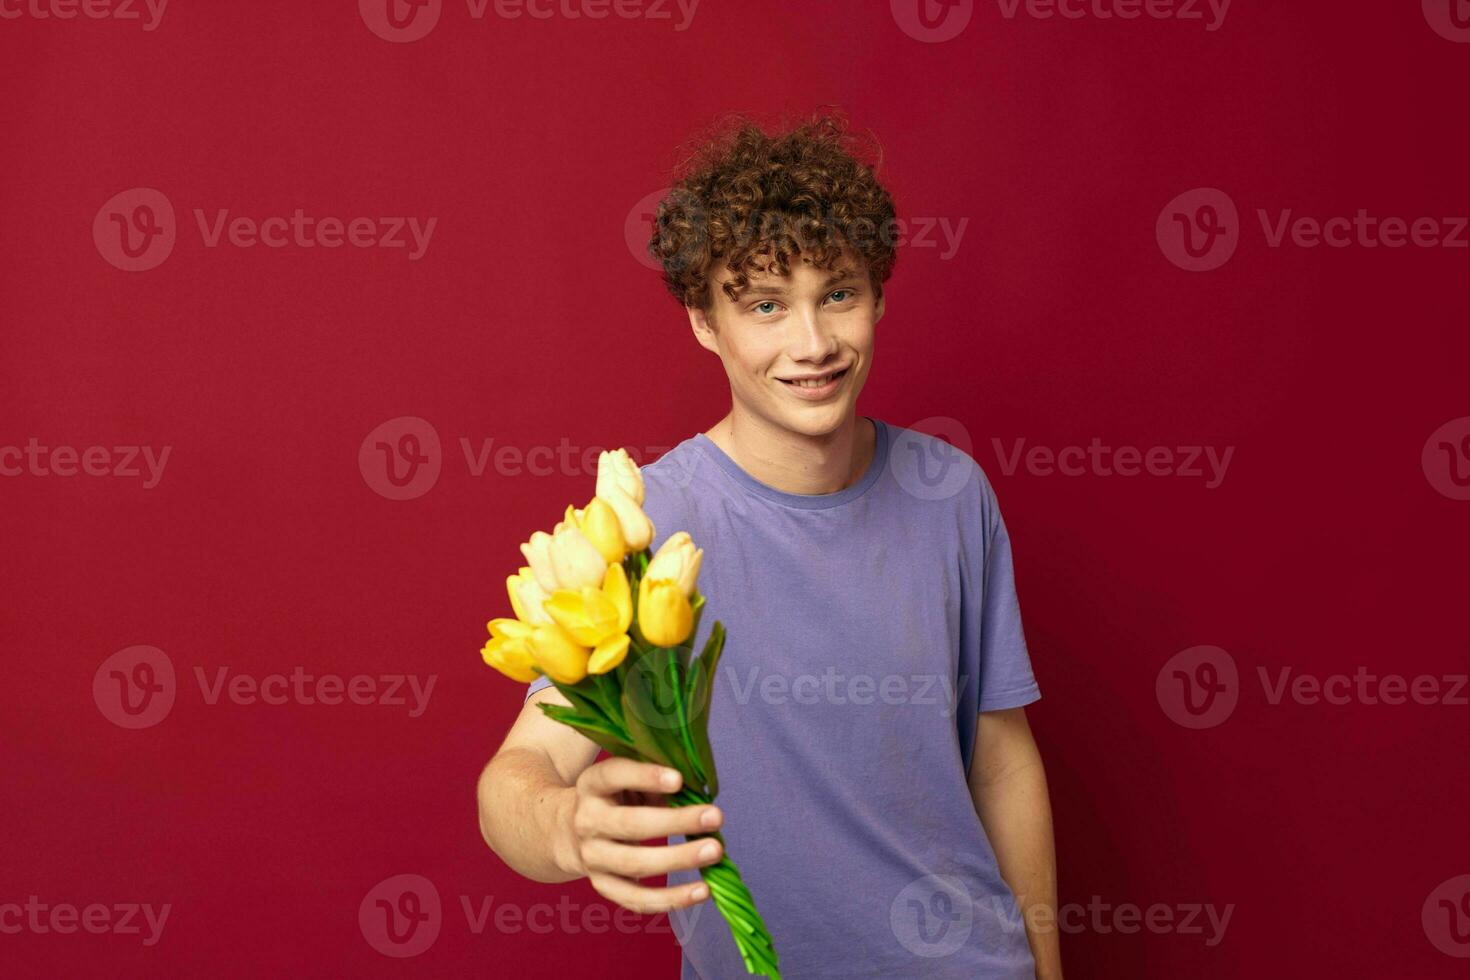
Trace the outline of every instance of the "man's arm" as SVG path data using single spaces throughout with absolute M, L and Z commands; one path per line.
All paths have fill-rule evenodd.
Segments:
M 583 876 L 572 835 L 571 816 L 575 804 L 577 776 L 598 758 L 598 746 L 567 726 L 551 720 L 536 705 L 541 702 L 570 705 L 555 687 L 546 687 L 529 697 L 498 752 L 482 771 L 477 788 L 480 831 L 489 846 L 517 873 L 537 881 L 551 883 L 568 881 Z
M 995 853 L 1001 874 L 1015 895 L 1023 916 L 1036 967 L 1036 980 L 1062 980 L 1057 915 L 1056 868 L 1051 811 L 1042 761 L 1022 708 L 979 712 L 969 784 L 976 810 Z

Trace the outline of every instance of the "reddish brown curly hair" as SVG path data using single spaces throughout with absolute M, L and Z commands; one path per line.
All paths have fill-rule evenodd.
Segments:
M 720 120 L 676 169 L 674 184 L 657 207 L 648 251 L 663 268 L 662 279 L 680 304 L 710 312 L 712 300 L 710 285 L 720 262 L 735 275 L 722 288 L 734 302 L 754 271 L 773 271 L 785 277 L 793 258 L 805 254 L 816 268 L 830 271 L 845 253 L 854 253 L 865 266 L 877 300 L 895 264 L 897 232 L 892 198 L 876 177 L 882 158 L 875 139 L 872 154 L 850 133 L 842 113 L 821 111 L 803 121 L 770 135 L 746 115 L 737 115 Z

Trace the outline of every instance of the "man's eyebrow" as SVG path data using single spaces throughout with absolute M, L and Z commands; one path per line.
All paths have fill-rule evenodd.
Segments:
M 780 295 L 786 292 L 786 287 L 774 285 L 764 285 L 762 286 L 749 286 L 741 292 L 742 297 L 750 295 Z M 857 270 L 847 269 L 840 269 L 829 277 L 823 285 L 824 290 L 843 281 L 857 277 Z

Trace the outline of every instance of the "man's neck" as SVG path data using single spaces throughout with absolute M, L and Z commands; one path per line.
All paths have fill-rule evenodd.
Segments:
M 704 434 L 754 479 L 783 492 L 806 495 L 835 493 L 856 483 L 863 477 L 875 456 L 876 430 L 873 424 L 855 414 L 830 434 L 814 437 L 773 426 L 762 419 L 733 411 Z

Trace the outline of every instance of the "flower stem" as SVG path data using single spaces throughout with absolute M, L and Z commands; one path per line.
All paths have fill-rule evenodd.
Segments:
M 719 831 L 686 835 L 688 839 L 712 838 L 718 841 L 725 852 L 717 863 L 699 869 L 701 876 L 708 886 L 713 902 L 727 922 L 749 974 L 765 976 L 777 980 L 781 977 L 772 939 L 736 866 L 730 859 Z M 710 795 L 686 785 L 668 798 L 672 806 L 687 806 L 713 803 Z

